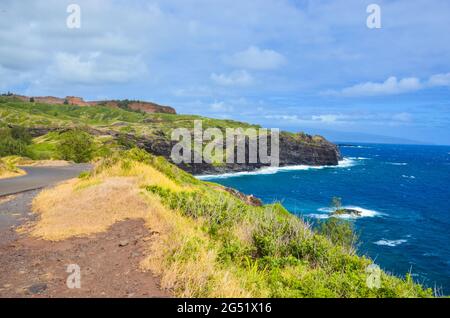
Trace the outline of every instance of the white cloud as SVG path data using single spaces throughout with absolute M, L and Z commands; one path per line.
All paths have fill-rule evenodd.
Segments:
M 239 70 L 241 71 L 235 71 L 229 74 L 217 74 L 215 73 L 211 74 L 211 79 L 216 83 L 223 86 L 244 86 L 249 85 L 253 82 L 253 78 L 248 72 L 244 70 Z
M 72 54 L 60 52 L 55 55 L 55 63 L 48 68 L 48 78 L 59 79 L 69 83 L 95 84 L 114 83 L 122 83 L 127 82 L 145 72 L 146 67 L 139 58 L 131 58 L 123 59 L 113 56 L 106 56 L 99 52 L 92 52 L 88 54 Z
M 381 83 L 368 82 L 360 84 L 345 88 L 341 91 L 341 95 L 350 97 L 357 96 L 368 96 L 389 95 L 398 94 L 420 90 L 423 86 L 418 78 L 413 77 L 401 79 L 399 80 L 395 77 L 389 77 L 387 80 Z
M 325 123 L 334 123 L 343 118 L 343 116 L 342 115 L 330 114 L 326 114 L 324 115 L 313 115 L 312 118 L 313 121 L 319 121 Z
M 392 76 L 383 82 L 379 83 L 373 82 L 368 82 L 359 84 L 345 88 L 339 91 L 333 90 L 329 90 L 322 93 L 322 95 L 330 95 L 350 97 L 376 96 L 401 94 L 420 90 L 428 88 L 450 86 L 450 73 L 438 74 L 430 76 L 428 80 L 421 81 L 421 79 L 414 77 L 405 78 L 398 80 L 397 77 Z
M 210 105 L 211 110 L 218 112 L 231 112 L 235 109 L 231 106 L 226 104 L 223 101 L 219 102 L 216 101 Z
M 276 69 L 283 65 L 286 61 L 285 57 L 281 54 L 273 50 L 267 49 L 262 49 L 252 46 L 247 49 L 243 51 L 236 53 L 230 57 L 226 59 L 228 63 L 236 67 L 243 68 L 259 70 L 269 70 Z
M 445 73 L 447 74 L 438 74 L 431 76 L 428 82 L 429 85 L 432 86 L 436 87 L 439 86 L 450 86 L 450 73 Z
M 301 116 L 294 114 L 285 114 L 281 115 L 266 115 L 265 118 L 268 119 L 282 120 L 291 122 L 299 124 L 314 124 L 318 123 L 325 124 L 341 124 L 346 122 L 349 117 L 345 115 L 337 114 L 329 114 L 309 115 L 305 115 Z
M 393 120 L 395 121 L 407 123 L 412 121 L 413 117 L 410 113 L 403 112 L 403 113 L 394 114 L 392 117 Z

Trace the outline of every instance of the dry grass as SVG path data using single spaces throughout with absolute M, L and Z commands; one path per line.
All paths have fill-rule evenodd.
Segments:
M 15 171 L 8 171 L 0 172 L 0 179 L 5 179 L 17 177 L 27 174 L 26 173 L 24 170 L 18 169 Z
M 161 277 L 162 288 L 172 291 L 176 296 L 191 297 L 251 297 L 255 295 L 242 287 L 242 282 L 231 269 L 223 269 L 217 259 L 218 250 L 201 228 L 202 221 L 182 217 L 178 212 L 170 210 L 163 206 L 158 197 L 148 192 L 139 190 L 142 185 L 157 184 L 176 191 L 184 189 L 152 167 L 141 163 L 133 162 L 131 166 L 120 163 L 106 169 L 88 178 L 74 179 L 42 192 L 34 200 L 32 209 L 40 215 L 38 222 L 28 230 L 32 235 L 46 240 L 57 241 L 73 237 L 86 236 L 105 231 L 116 222 L 128 219 L 144 219 L 148 228 L 155 233 L 148 243 L 149 255 L 141 263 L 141 269 L 151 271 Z
M 33 210 L 39 213 L 40 219 L 31 232 L 33 236 L 53 241 L 57 241 L 76 236 L 84 236 L 105 231 L 116 222 L 128 219 L 145 218 L 148 212 L 147 206 L 139 194 L 135 178 L 121 178 L 113 177 L 105 180 L 101 183 L 75 192 L 78 180 L 71 180 L 52 189 L 41 192 L 33 203 Z
M 5 161 L 19 166 L 27 166 L 48 167 L 56 167 L 67 166 L 71 164 L 70 162 L 63 160 L 33 160 L 29 158 L 17 156 L 10 156 L 4 158 Z
M 252 293 L 244 288 L 235 274 L 229 270 L 219 267 L 217 260 L 217 250 L 201 229 L 201 221 L 186 218 L 174 211 L 167 210 L 154 195 L 146 193 L 146 200 L 151 208 L 147 221 L 148 226 L 159 233 L 150 243 L 150 255 L 141 264 L 143 269 L 152 271 L 161 277 L 161 286 L 174 292 L 176 296 L 183 297 L 253 297 Z
M 148 204 L 144 202 L 140 192 L 140 187 L 149 184 L 159 184 L 176 191 L 182 188 L 155 169 L 145 164 L 134 162 L 128 165 L 121 162 L 90 177 L 81 179 L 74 179 L 61 184 L 54 188 L 42 191 L 33 202 L 33 210 L 40 215 L 39 221 L 34 227 L 31 233 L 34 236 L 53 241 L 62 240 L 72 237 L 89 235 L 105 231 L 116 222 L 127 219 L 146 218 L 148 211 Z
M 3 179 L 16 177 L 21 176 L 26 174 L 26 172 L 25 171 L 14 166 L 14 165 L 0 159 L 0 179 Z
M 124 161 L 126 162 L 119 163 L 113 166 L 94 175 L 95 178 L 104 178 L 113 176 L 128 177 L 135 177 L 137 181 L 139 187 L 142 187 L 150 185 L 158 185 L 169 189 L 173 191 L 181 191 L 187 189 L 180 186 L 174 182 L 165 175 L 159 171 L 152 167 L 143 163 L 137 162 L 132 162 Z
M 36 160 L 23 165 L 23 166 L 27 166 L 46 167 L 60 167 L 69 166 L 71 163 L 67 161 L 63 160 Z

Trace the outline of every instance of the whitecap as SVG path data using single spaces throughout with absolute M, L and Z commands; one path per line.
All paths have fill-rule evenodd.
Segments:
M 412 179 L 416 179 L 416 177 L 411 175 L 411 176 L 406 175 L 402 175 L 403 178 Z
M 339 145 L 340 148 L 349 148 L 364 149 L 372 149 L 372 147 L 363 146 L 359 145 Z
M 394 240 L 390 240 L 382 239 L 373 243 L 380 246 L 382 246 L 395 247 L 402 244 L 407 242 L 408 241 L 404 239 Z
M 397 166 L 404 166 L 408 165 L 408 163 L 404 163 L 390 162 L 386 162 L 386 164 Z
M 345 158 L 339 162 L 337 166 L 317 166 L 303 165 L 299 165 L 280 167 L 266 167 L 256 170 L 252 171 L 248 171 L 228 173 L 215 175 L 199 175 L 195 177 L 200 180 L 221 179 L 228 178 L 245 176 L 254 175 L 268 175 L 275 174 L 279 172 L 294 171 L 319 170 L 325 169 L 348 168 L 356 165 L 355 160 L 349 158 Z

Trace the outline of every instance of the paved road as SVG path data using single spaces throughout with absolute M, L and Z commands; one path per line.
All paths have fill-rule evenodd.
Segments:
M 24 176 L 7 179 L 0 179 L 0 197 L 2 196 L 9 195 L 31 190 L 40 189 L 56 183 L 62 181 L 76 177 L 82 172 L 90 170 L 91 166 L 88 164 L 76 164 L 78 165 L 73 165 L 61 167 L 20 167 L 28 173 Z

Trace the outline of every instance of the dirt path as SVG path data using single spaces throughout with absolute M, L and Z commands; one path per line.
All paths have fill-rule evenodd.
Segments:
M 153 234 L 148 231 L 143 221 L 128 220 L 115 224 L 108 232 L 85 238 L 75 238 L 56 243 L 37 239 L 17 234 L 13 228 L 6 226 L 0 227 L 0 297 L 168 297 L 169 294 L 160 290 L 157 278 L 150 273 L 141 271 L 138 264 L 145 256 L 146 247 Z M 19 195 L 6 202 L 0 202 L 0 214 L 17 210 L 18 220 L 13 223 L 13 227 L 33 218 L 29 205 L 36 192 L 34 191 Z M 81 288 L 70 289 L 67 285 L 67 279 L 70 274 L 66 272 L 70 264 L 79 265 Z

